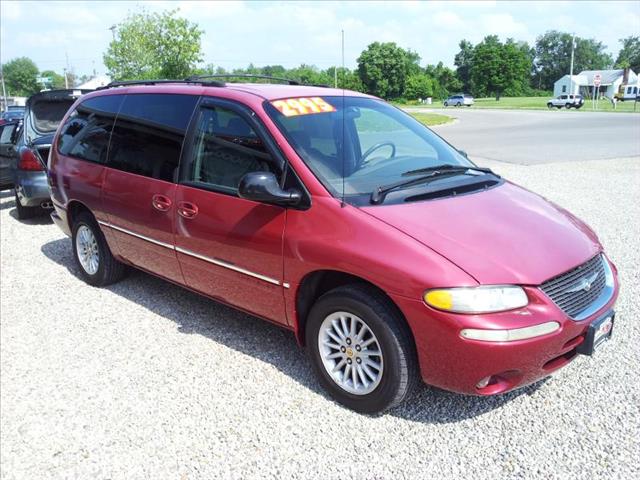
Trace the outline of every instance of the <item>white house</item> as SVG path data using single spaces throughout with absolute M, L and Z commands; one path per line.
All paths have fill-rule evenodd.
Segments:
M 586 77 L 578 75 L 573 75 L 573 81 L 571 81 L 570 75 L 566 74 L 554 83 L 554 96 L 557 97 L 564 94 L 578 94 L 581 85 L 586 85 L 587 80 Z
M 594 81 L 595 74 L 600 74 L 601 79 L 600 83 L 599 94 L 609 98 L 613 98 L 615 94 L 619 92 L 620 86 L 624 83 L 627 85 L 638 85 L 639 79 L 635 72 L 629 69 L 626 74 L 625 79 L 625 69 L 618 69 L 614 70 L 585 70 L 576 75 L 571 79 L 569 75 L 565 75 L 554 83 L 554 96 L 559 96 L 565 94 L 581 94 L 586 97 L 593 97 Z

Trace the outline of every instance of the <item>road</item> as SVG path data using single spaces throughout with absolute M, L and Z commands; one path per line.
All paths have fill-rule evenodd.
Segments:
M 407 111 L 421 111 L 445 114 L 457 118 L 457 123 L 432 127 L 436 132 L 458 148 L 464 150 L 473 158 L 479 159 L 486 158 L 504 162 L 528 165 L 571 161 L 631 157 L 640 157 L 640 114 L 566 111 L 483 110 L 470 108 L 429 109 L 407 108 Z

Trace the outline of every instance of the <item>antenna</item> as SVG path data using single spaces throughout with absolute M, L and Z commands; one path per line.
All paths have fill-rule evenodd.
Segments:
M 346 150 L 345 133 L 345 100 L 344 77 L 344 30 L 341 30 L 341 43 L 342 65 L 342 73 L 341 71 L 342 78 L 342 192 L 341 207 L 345 207 L 345 183 L 346 161 L 345 154 Z M 336 77 L 337 80 L 337 74 Z

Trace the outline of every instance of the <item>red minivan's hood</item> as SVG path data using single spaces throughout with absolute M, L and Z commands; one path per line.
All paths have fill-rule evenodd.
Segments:
M 520 284 L 537 285 L 584 262 L 601 250 L 598 239 L 588 226 L 565 210 L 535 194 L 509 182 L 486 191 L 455 197 L 402 204 L 365 207 L 363 211 L 409 235 L 437 252 L 470 274 L 481 284 Z

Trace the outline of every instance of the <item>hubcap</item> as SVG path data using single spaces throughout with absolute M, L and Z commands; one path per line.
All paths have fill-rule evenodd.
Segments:
M 79 262 L 87 274 L 93 275 L 98 271 L 99 265 L 99 253 L 97 241 L 91 229 L 85 225 L 81 225 L 78 229 L 76 235 L 76 249 Z
M 326 371 L 336 384 L 346 391 L 356 395 L 364 395 L 372 392 L 379 384 L 383 374 L 384 363 L 381 349 L 378 340 L 366 323 L 359 317 L 347 312 L 335 312 L 325 318 L 320 328 L 318 339 L 318 346 L 323 365 Z

